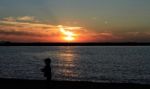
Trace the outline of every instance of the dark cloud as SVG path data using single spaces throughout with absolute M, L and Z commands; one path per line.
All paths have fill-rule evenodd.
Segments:
M 10 35 L 23 36 L 31 36 L 44 37 L 49 35 L 42 34 L 38 34 L 30 32 L 20 31 L 10 31 L 12 30 L 8 31 L 9 30 L 5 31 L 7 29 L 3 30 L 0 30 L 0 35 Z

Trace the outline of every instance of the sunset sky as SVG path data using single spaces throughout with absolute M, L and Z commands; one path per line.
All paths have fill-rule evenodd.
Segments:
M 150 42 L 150 0 L 0 0 L 0 41 L 25 42 Z

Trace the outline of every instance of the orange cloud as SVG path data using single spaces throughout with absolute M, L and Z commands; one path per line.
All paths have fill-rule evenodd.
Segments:
M 90 31 L 81 27 L 75 27 L 67 26 L 57 25 L 43 24 L 37 23 L 25 22 L 9 21 L 0 21 L 0 34 L 4 36 L 4 35 L 7 36 L 7 39 L 11 36 L 13 37 L 9 38 L 15 40 L 19 41 L 19 39 L 21 40 L 21 38 L 27 39 L 32 38 L 29 40 L 35 41 L 33 38 L 41 42 L 42 41 L 55 42 L 53 41 L 63 42 L 64 40 L 62 36 L 64 36 L 64 35 L 60 29 L 60 27 L 64 27 L 62 28 L 66 31 L 64 32 L 69 32 L 73 33 L 75 38 L 73 38 L 75 42 L 84 42 L 95 41 L 99 42 L 115 40 L 119 40 L 121 37 L 113 35 L 112 33 L 108 32 L 96 32 Z M 6 37 L 4 38 L 6 39 Z M 16 37 L 20 37 L 18 38 Z
M 1 20 L 0 21 L 0 40 L 16 41 L 23 42 L 65 42 L 64 38 L 70 40 L 74 39 L 72 40 L 75 42 L 123 42 L 129 42 L 146 41 L 148 42 L 150 38 L 150 32 L 146 31 L 140 32 L 137 31 L 137 32 L 128 31 L 124 32 L 123 31 L 117 32 L 106 31 L 100 32 L 84 28 L 85 27 L 74 26 L 70 26 L 56 25 L 41 23 L 34 22 L 34 20 L 37 20 L 33 17 L 28 16 L 24 16 L 22 17 L 18 17 L 16 18 L 12 17 L 8 17 Z M 63 30 L 60 30 L 60 27 L 63 27 Z M 66 37 L 63 37 L 64 36 Z
M 19 38 L 21 42 L 22 38 L 27 39 L 32 38 L 29 40 L 36 41 L 34 40 L 33 39 L 33 38 L 41 42 L 42 41 L 46 41 L 51 42 L 56 41 L 60 42 L 64 40 L 61 39 L 62 34 L 59 28 L 59 25 L 54 25 L 46 24 L 36 23 L 26 22 L 10 21 L 5 21 L 1 20 L 0 23 L 0 35 L 3 35 L 1 36 L 0 40 L 2 40 L 2 36 L 3 36 L 3 40 L 4 38 L 10 41 L 14 40 L 19 41 Z M 81 29 L 83 27 L 77 27 L 63 26 L 65 30 L 71 30 L 73 31 Z
M 80 32 L 81 33 L 78 39 L 79 42 L 109 42 L 121 40 L 123 38 L 121 36 L 117 36 L 110 32 L 94 32 L 90 31 L 86 30 L 88 31 Z

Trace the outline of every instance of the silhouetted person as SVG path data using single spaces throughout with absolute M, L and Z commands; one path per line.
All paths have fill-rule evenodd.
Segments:
M 44 77 L 48 78 L 47 79 L 47 82 L 51 82 L 51 76 L 52 78 L 51 71 L 51 60 L 52 59 L 48 58 L 44 60 L 45 64 L 45 67 L 42 69 L 40 70 L 44 73 Z

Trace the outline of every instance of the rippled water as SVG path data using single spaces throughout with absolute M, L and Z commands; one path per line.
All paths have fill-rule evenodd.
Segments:
M 131 46 L 82 46 L 84 47 L 78 46 L 27 46 L 29 47 L 21 46 L 19 47 L 11 46 L 8 47 L 2 46 L 0 48 L 0 78 L 8 78 L 29 79 L 45 79 L 40 69 L 44 67 L 44 59 L 48 57 L 52 59 L 52 78 L 55 80 L 60 80 L 79 81 L 83 81 L 104 82 L 122 82 L 139 83 L 150 84 L 150 47 L 148 46 L 135 46 L 137 47 Z

